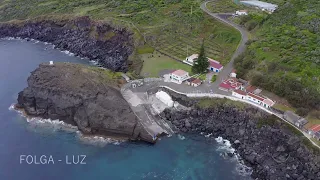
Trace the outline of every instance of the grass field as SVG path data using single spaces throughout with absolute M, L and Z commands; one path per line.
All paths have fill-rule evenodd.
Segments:
M 182 69 L 190 73 L 191 71 L 191 66 L 176 61 L 168 57 L 156 52 L 152 53 L 154 54 L 148 53 L 150 54 L 145 54 L 141 55 L 142 60 L 144 61 L 143 66 L 141 73 L 141 76 L 148 77 L 159 77 L 159 72 L 163 71 L 161 70 L 176 69 Z
M 81 16 L 86 15 L 96 20 L 111 21 L 116 24 L 125 24 L 125 27 L 129 27 L 135 34 L 135 45 L 138 50 L 138 54 L 148 53 L 154 48 L 177 59 L 182 60 L 188 55 L 198 53 L 202 39 L 204 38 L 207 56 L 217 60 L 224 64 L 229 61 L 241 38 L 240 33 L 236 30 L 217 21 L 204 13 L 200 8 L 201 0 L 162 1 L 156 0 L 134 0 L 127 0 L 29 0 L 27 4 L 25 0 L 0 0 L 0 21 L 6 21 L 16 19 L 26 19 L 36 17 L 42 15 L 72 15 Z M 152 48 L 145 48 L 145 42 Z
M 273 107 L 274 108 L 285 112 L 286 111 L 290 111 L 294 112 L 297 110 L 295 108 L 283 105 L 283 104 L 276 103 Z

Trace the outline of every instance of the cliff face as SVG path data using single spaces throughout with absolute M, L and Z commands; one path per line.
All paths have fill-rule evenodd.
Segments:
M 140 139 L 149 142 L 153 142 L 152 138 L 139 122 L 127 103 L 123 98 L 119 90 L 115 88 L 115 81 L 109 78 L 104 71 L 93 67 L 86 67 L 81 65 L 66 63 L 58 63 L 53 65 L 43 64 L 33 71 L 28 79 L 28 87 L 19 93 L 18 98 L 18 103 L 16 107 L 23 108 L 28 115 L 61 120 L 67 123 L 75 125 L 85 134 L 95 134 L 113 136 L 119 136 L 136 140 Z
M 0 38 L 7 37 L 16 37 L 36 39 L 45 42 L 49 42 L 53 44 L 58 48 L 62 50 L 67 50 L 78 56 L 86 57 L 92 60 L 97 60 L 102 66 L 115 71 L 122 71 L 124 72 L 128 70 L 128 57 L 133 53 L 133 45 L 132 34 L 125 29 L 115 29 L 109 25 L 99 22 L 92 21 L 89 17 L 78 17 L 78 18 L 67 20 L 68 19 L 56 20 L 35 20 L 16 23 L 6 23 L 0 24 Z

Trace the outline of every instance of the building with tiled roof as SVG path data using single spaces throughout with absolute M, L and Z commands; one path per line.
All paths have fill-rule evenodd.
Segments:
M 190 78 L 189 73 L 183 70 L 179 69 L 180 70 L 176 70 L 169 74 L 170 76 L 171 81 L 176 83 L 180 84 L 184 81 Z

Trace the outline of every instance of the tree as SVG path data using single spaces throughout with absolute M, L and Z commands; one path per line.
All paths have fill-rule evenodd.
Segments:
M 202 41 L 202 45 L 201 46 L 199 55 L 197 61 L 195 62 L 193 67 L 192 68 L 192 72 L 196 74 L 206 72 L 208 68 L 209 64 L 208 59 L 205 54 L 204 41 Z

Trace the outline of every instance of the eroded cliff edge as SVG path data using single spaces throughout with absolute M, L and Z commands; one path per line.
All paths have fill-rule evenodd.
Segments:
M 85 16 L 86 17 L 73 17 L 67 18 L 47 17 L 22 21 L 15 21 L 4 23 L 0 23 L 0 38 L 9 37 L 15 37 L 36 39 L 37 40 L 54 44 L 56 48 L 63 50 L 67 50 L 73 53 L 77 56 L 89 58 L 89 59 L 98 61 L 103 67 L 116 71 L 126 72 L 132 63 L 129 59 L 129 56 L 134 52 L 133 33 L 129 32 L 126 28 L 120 27 L 114 27 L 102 21 L 94 21 Z
M 153 143 L 153 139 L 143 127 L 130 108 L 128 104 L 123 98 L 117 86 L 117 81 L 113 72 L 107 70 L 103 70 L 96 67 L 90 67 L 77 64 L 65 63 L 55 63 L 54 65 L 44 64 L 39 65 L 37 69 L 33 71 L 28 79 L 28 87 L 19 93 L 16 107 L 24 109 L 25 113 L 30 116 L 36 116 L 44 118 L 58 119 L 67 123 L 78 126 L 79 130 L 86 134 L 94 134 L 125 138 L 133 140 L 141 140 Z

